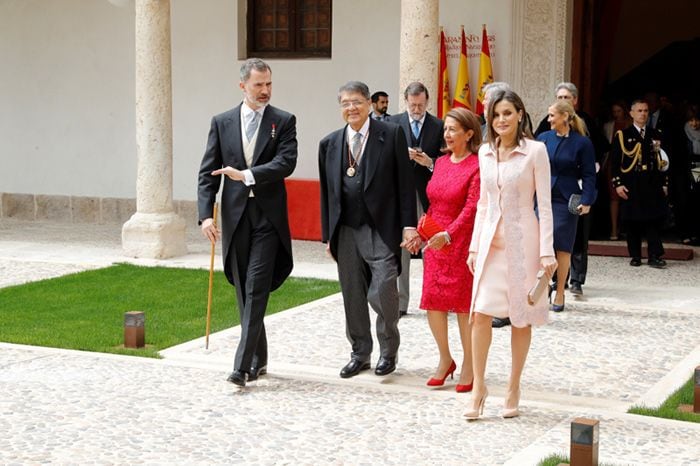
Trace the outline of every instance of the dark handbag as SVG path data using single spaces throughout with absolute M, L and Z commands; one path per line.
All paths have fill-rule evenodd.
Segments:
M 581 198 L 582 198 L 581 194 L 573 194 L 569 197 L 568 204 L 568 211 L 573 215 L 579 216 L 582 214 L 581 213 L 578 209 L 578 207 L 581 203 Z

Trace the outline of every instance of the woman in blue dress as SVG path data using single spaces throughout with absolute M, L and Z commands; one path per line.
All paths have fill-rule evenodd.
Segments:
M 588 214 L 597 194 L 595 186 L 596 182 L 595 154 L 593 144 L 587 136 L 586 126 L 582 119 L 576 115 L 574 108 L 568 100 L 560 99 L 548 108 L 548 120 L 552 129 L 539 135 L 537 139 L 545 143 L 550 160 L 551 174 L 551 197 L 554 232 L 554 248 L 558 265 L 556 273 L 556 292 L 551 308 L 556 313 L 564 310 L 564 290 L 570 265 L 570 259 L 575 239 L 578 216 Z M 574 194 L 581 194 L 580 202 L 575 206 L 579 215 L 573 214 L 568 209 L 570 197 Z

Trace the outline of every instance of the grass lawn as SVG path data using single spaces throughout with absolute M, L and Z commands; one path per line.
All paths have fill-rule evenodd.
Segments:
M 680 404 L 693 404 L 694 396 L 694 388 L 693 379 L 691 376 L 690 380 L 675 392 L 657 409 L 653 409 L 645 407 L 634 406 L 627 412 L 635 414 L 679 420 L 700 423 L 700 414 L 681 412 L 677 409 Z
M 142 267 L 120 263 L 111 267 L 0 289 L 0 341 L 13 343 L 153 357 L 162 349 L 203 336 L 205 331 L 209 271 L 158 267 Z M 268 315 L 338 292 L 340 287 L 336 281 L 290 278 L 271 295 L 267 311 Z M 211 333 L 240 324 L 234 289 L 227 281 L 222 272 L 216 272 L 214 278 Z M 146 349 L 123 349 L 124 312 L 136 310 L 145 312 L 145 327 Z
M 557 455 L 551 455 L 538 463 L 538 466 L 556 466 L 561 463 L 569 463 L 569 458 L 565 456 Z
M 542 460 L 538 464 L 538 466 L 556 466 L 561 463 L 569 464 L 570 462 L 568 456 L 552 455 Z M 607 463 L 600 463 L 600 466 L 613 466 Z

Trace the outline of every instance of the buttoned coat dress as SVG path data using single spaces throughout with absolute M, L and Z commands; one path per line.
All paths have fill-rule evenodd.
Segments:
M 541 257 L 553 256 L 553 223 L 551 205 L 550 166 L 547 152 L 543 143 L 525 138 L 514 150 L 507 161 L 498 162 L 496 149 L 488 144 L 482 145 L 479 152 L 481 187 L 470 251 L 477 254 L 472 299 L 472 312 L 479 288 L 486 292 L 495 284 L 480 281 L 492 241 L 502 218 L 505 240 L 506 277 L 509 308 L 508 314 L 514 327 L 545 324 L 548 319 L 548 306 L 546 293 L 533 305 L 527 304 L 527 292 L 535 284 Z M 499 164 L 503 164 L 501 172 L 499 185 Z

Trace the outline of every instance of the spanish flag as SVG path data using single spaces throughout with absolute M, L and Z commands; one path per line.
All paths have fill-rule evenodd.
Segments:
M 490 55 L 488 38 L 485 24 L 483 25 L 482 44 L 480 59 L 478 86 L 478 92 L 476 106 L 476 113 L 481 116 L 484 112 L 483 102 L 484 98 L 484 87 L 485 85 L 494 81 Z
M 447 64 L 446 43 L 444 33 L 441 27 L 440 34 L 440 44 L 439 65 L 438 88 L 438 107 L 437 111 L 439 119 L 444 119 L 446 114 L 450 109 L 449 88 L 449 84 Z
M 463 25 L 461 27 L 461 52 L 458 71 L 457 81 L 452 104 L 452 108 L 463 107 L 471 110 L 470 99 L 471 101 L 469 78 L 468 59 L 466 41 Z

